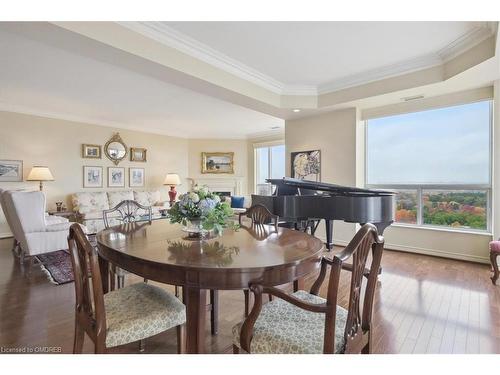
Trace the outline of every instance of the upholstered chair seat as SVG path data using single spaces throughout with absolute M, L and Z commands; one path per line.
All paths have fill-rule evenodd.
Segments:
M 172 294 L 158 287 L 144 283 L 138 283 L 104 294 L 104 302 L 107 328 L 106 337 L 106 347 L 108 348 L 126 344 L 150 337 L 185 323 L 186 319 L 185 306 Z
M 491 241 L 489 244 L 490 251 L 495 253 L 499 253 L 500 255 L 500 241 Z
M 325 325 L 325 314 L 307 311 L 280 299 L 276 299 L 262 306 L 262 310 L 255 324 L 251 344 L 251 353 L 256 354 L 323 354 L 323 348 Z M 344 333 L 347 316 L 347 310 L 337 305 L 337 311 L 335 333 L 335 353 L 343 353 L 344 345 Z M 291 295 L 301 300 L 315 304 L 327 303 L 325 299 L 302 290 L 299 290 Z M 239 340 L 242 322 L 233 327 L 233 344 L 241 348 Z

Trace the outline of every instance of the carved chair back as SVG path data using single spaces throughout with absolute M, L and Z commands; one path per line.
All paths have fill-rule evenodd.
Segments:
M 278 228 L 278 224 L 279 216 L 271 213 L 265 206 L 260 204 L 256 204 L 247 209 L 245 212 L 239 214 L 239 224 L 242 225 L 242 217 L 245 216 L 251 219 L 253 225 L 257 224 L 260 225 L 271 223 L 275 226 L 276 230 Z
M 152 222 L 152 210 L 151 206 L 144 206 L 133 200 L 124 200 L 118 204 L 113 208 L 103 211 L 103 217 L 105 228 L 110 228 L 110 221 L 116 213 L 119 213 L 120 219 L 123 223 L 128 223 L 137 221 L 137 220 L 145 218 L 147 221 Z
M 311 293 L 317 295 L 326 274 L 326 265 L 331 266 L 327 295 L 327 306 L 325 328 L 324 349 L 325 353 L 333 353 L 334 347 L 336 308 L 337 304 L 340 275 L 342 268 L 350 271 L 350 282 L 349 301 L 347 319 L 344 335 L 345 341 L 345 353 L 357 353 L 369 351 L 370 343 L 370 337 L 373 303 L 384 244 L 383 238 L 379 235 L 376 227 L 371 224 L 365 224 L 356 234 L 344 250 L 330 260 L 324 258 L 319 276 L 311 289 Z M 372 262 L 368 273 L 366 269 L 366 264 L 370 251 L 372 255 Z M 362 301 L 362 289 L 365 276 L 367 281 L 364 293 L 364 297 Z M 353 259 L 351 264 L 344 263 L 349 259 Z
M 70 228 L 69 232 L 68 241 L 75 282 L 76 302 L 76 319 L 78 323 L 87 333 L 90 338 L 95 342 L 96 350 L 104 350 L 106 331 L 106 319 L 104 303 L 104 298 L 100 270 L 98 262 L 98 257 L 94 248 L 88 240 L 81 227 L 77 224 L 73 224 Z

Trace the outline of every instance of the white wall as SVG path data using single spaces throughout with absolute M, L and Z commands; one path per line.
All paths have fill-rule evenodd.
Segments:
M 44 191 L 47 195 L 48 209 L 54 209 L 54 201 L 63 200 L 70 208 L 70 194 L 80 191 L 121 190 L 125 188 L 107 188 L 107 180 L 103 181 L 104 189 L 83 189 L 83 165 L 103 166 L 105 178 L 107 176 L 107 168 L 115 165 L 103 155 L 101 159 L 81 159 L 81 147 L 82 143 L 104 145 L 114 132 L 119 132 L 124 142 L 129 146 L 147 148 L 148 163 L 124 161 L 117 166 L 126 168 L 126 190 L 128 186 L 128 167 L 145 167 L 146 185 L 144 189 L 161 189 L 164 199 L 167 199 L 166 188 L 162 185 L 166 172 L 177 172 L 183 181 L 188 177 L 188 141 L 184 139 L 146 133 L 116 129 L 94 125 L 6 112 L 0 112 L 0 159 L 23 160 L 25 179 L 33 165 L 48 165 L 56 181 L 44 183 Z M 25 188 L 34 190 L 38 189 L 38 182 L 0 182 L 0 188 L 15 189 Z M 10 232 L 0 209 L 0 236 Z M 187 184 L 178 188 L 181 192 Z
M 285 127 L 286 161 L 286 168 L 287 176 L 290 176 L 290 152 L 312 150 L 321 149 L 321 178 L 323 182 L 352 186 L 356 186 L 356 109 L 352 108 L 328 113 L 317 116 L 286 121 Z M 355 225 L 337 221 L 334 225 L 334 241 L 349 241 L 355 233 Z M 324 227 L 320 226 L 317 232 L 317 236 L 324 236 Z
M 242 177 L 243 194 L 246 195 L 248 182 L 247 178 L 249 174 L 248 170 L 249 166 L 247 147 L 247 139 L 235 139 L 237 140 L 223 139 L 219 140 L 215 139 L 190 139 L 188 142 L 188 170 L 190 178 L 206 178 L 223 179 L 229 177 Z M 202 152 L 234 152 L 234 174 L 201 174 L 201 156 Z

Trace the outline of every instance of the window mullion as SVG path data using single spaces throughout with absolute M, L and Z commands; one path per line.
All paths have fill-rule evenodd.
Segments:
M 269 147 L 267 148 L 268 152 L 268 179 L 270 179 L 272 175 L 272 156 L 271 147 Z
M 418 187 L 417 192 L 418 203 L 417 208 L 417 225 L 422 225 L 423 223 L 423 204 L 422 187 Z

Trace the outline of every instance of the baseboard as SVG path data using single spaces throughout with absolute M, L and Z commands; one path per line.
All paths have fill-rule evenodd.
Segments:
M 13 236 L 12 233 L 8 232 L 0 232 L 0 239 L 9 238 Z
M 490 262 L 489 257 L 483 257 L 475 255 L 468 254 L 456 253 L 434 249 L 425 248 L 402 245 L 387 243 L 386 242 L 385 247 L 388 250 L 394 250 L 412 253 L 422 254 L 444 258 L 447 258 L 461 260 L 479 263 L 489 264 Z M 342 246 L 346 246 L 348 243 L 348 241 L 340 240 L 334 240 L 334 245 Z

